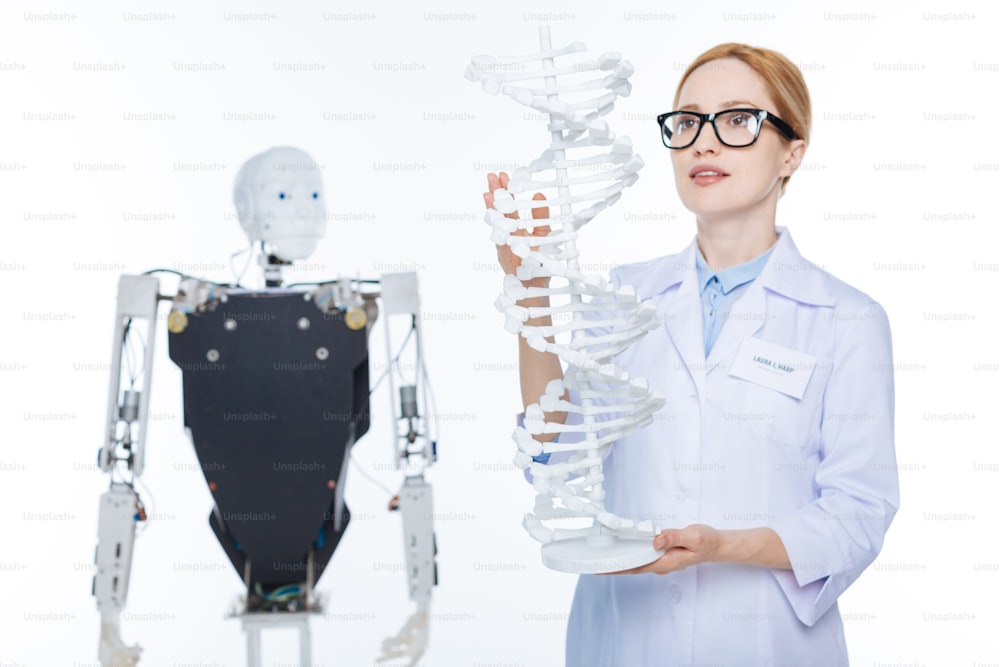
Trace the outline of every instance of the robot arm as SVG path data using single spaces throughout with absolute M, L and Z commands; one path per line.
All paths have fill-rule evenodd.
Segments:
M 111 477 L 110 489 L 101 496 L 95 561 L 96 569 L 92 588 L 101 616 L 101 633 L 99 643 L 99 657 L 102 667 L 130 667 L 138 663 L 141 647 L 125 645 L 120 636 L 120 616 L 126 604 L 137 523 L 146 520 L 145 508 L 134 486 L 144 470 L 146 434 L 159 300 L 159 281 L 152 275 L 122 275 L 119 280 L 105 438 L 98 455 L 98 466 Z M 192 278 L 182 277 L 168 321 L 168 329 L 183 328 L 188 313 L 198 311 L 212 297 L 226 289 Z
M 96 570 L 92 591 L 101 614 L 101 631 L 99 643 L 99 658 L 103 667 L 130 667 L 138 662 L 141 647 L 125 645 L 120 636 L 120 615 L 126 603 L 136 523 L 145 520 L 145 510 L 132 484 L 143 470 L 145 441 L 159 285 L 157 279 L 149 275 L 125 276 L 120 277 L 112 358 L 110 391 L 105 440 L 99 452 L 99 467 L 112 475 L 110 489 L 101 496 L 97 547 L 95 555 Z M 141 367 L 137 370 L 132 356 L 135 346 L 130 346 L 144 320 L 146 332 L 143 345 Z M 123 468 L 131 473 L 127 480 L 122 473 Z
M 144 514 L 138 496 L 128 484 L 112 483 L 111 489 L 103 494 L 100 501 L 99 528 L 99 541 L 95 555 L 96 569 L 92 592 L 96 596 L 101 618 L 101 630 L 99 644 L 99 657 L 102 667 L 131 667 L 137 663 L 141 650 L 138 645 L 128 646 L 122 641 L 120 633 L 120 614 L 125 607 L 135 533 L 135 524 Z
M 436 459 L 436 438 L 430 434 L 430 420 L 420 413 L 418 402 L 428 406 L 427 374 L 423 364 L 423 352 L 420 326 L 421 314 L 415 273 L 384 274 L 381 280 L 383 305 L 385 312 L 386 340 L 390 364 L 399 361 L 391 353 L 389 315 L 402 315 L 411 317 L 412 327 L 408 335 L 413 337 L 415 354 L 415 380 L 413 384 L 404 384 L 399 387 L 399 405 L 395 402 L 396 390 L 392 370 L 388 369 L 396 436 L 394 446 L 394 458 L 398 469 L 405 467 L 408 473 L 391 509 L 398 509 L 402 517 L 406 570 L 410 599 L 417 603 L 417 608 L 396 636 L 384 640 L 379 662 L 407 655 L 414 665 L 426 649 L 429 633 L 428 624 L 429 608 L 433 586 L 437 585 L 436 554 L 436 540 L 434 535 L 432 489 L 422 474 Z
M 433 526 L 433 511 L 431 487 L 420 475 L 406 477 L 398 498 L 398 509 L 402 512 L 405 556 L 410 598 L 417 603 L 417 609 L 413 612 L 397 635 L 383 641 L 382 650 L 378 663 L 405 656 L 410 657 L 411 665 L 415 665 L 426 649 L 429 637 L 429 607 L 433 586 L 437 585 L 437 572 L 435 558 L 437 549 Z
M 154 345 L 159 283 L 155 277 L 148 275 L 133 276 L 124 274 L 119 281 L 116 320 L 112 354 L 111 379 L 106 425 L 108 430 L 99 457 L 99 466 L 103 472 L 112 472 L 116 463 L 123 461 L 136 476 L 143 473 L 145 438 L 152 373 L 152 353 Z M 137 389 L 135 370 L 132 366 L 130 340 L 144 319 L 146 329 L 142 368 L 141 389 Z M 130 375 L 128 387 L 123 386 L 123 369 Z M 128 368 L 122 369 L 124 359 Z

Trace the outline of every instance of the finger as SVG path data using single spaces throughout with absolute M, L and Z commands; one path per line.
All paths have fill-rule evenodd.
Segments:
M 625 570 L 603 573 L 597 573 L 597 576 L 629 575 L 634 574 L 641 574 L 650 571 L 649 569 L 652 564 L 641 566 Z
M 549 208 L 547 207 L 532 209 L 532 218 L 536 220 L 545 219 L 549 218 Z M 546 225 L 539 225 L 534 228 L 534 235 L 544 236 L 549 234 L 551 230 L 550 226 Z M 544 193 L 538 192 L 531 198 L 535 201 L 543 201 L 546 199 Z
M 492 173 L 487 173 L 487 180 L 489 188 L 489 192 L 484 194 L 484 198 L 487 208 L 495 208 L 495 196 L 494 192 L 498 189 L 506 189 L 509 179 L 508 175 L 503 171 L 498 174 Z M 514 212 L 504 216 L 510 219 L 518 219 L 518 213 Z
M 693 556 L 688 550 L 681 548 L 669 549 L 657 562 L 657 573 L 664 574 L 685 569 L 696 562 Z
M 681 545 L 683 542 L 680 535 L 681 531 L 677 529 L 664 529 L 654 540 L 654 548 L 659 549 L 667 549 Z
M 686 567 L 686 562 L 688 558 L 683 549 L 669 550 L 666 554 L 647 564 L 629 569 L 603 574 L 610 575 L 625 575 L 650 573 L 657 574 L 666 574 Z
M 532 219 L 545 219 L 549 218 L 549 207 L 544 207 L 542 208 L 536 208 L 532 210 Z M 540 192 L 533 194 L 532 201 L 542 201 L 546 199 L 543 193 Z M 549 227 L 545 227 L 546 234 L 549 230 Z M 540 226 L 535 229 L 542 229 Z
M 487 174 L 488 192 L 483 193 L 484 202 L 487 208 L 493 208 L 495 199 L 493 194 L 495 190 L 499 188 L 499 177 L 493 172 Z
M 505 172 L 499 172 L 498 179 L 499 188 L 508 189 L 509 183 L 509 175 Z M 513 211 L 515 212 L 509 214 L 505 214 L 505 217 L 512 219 L 519 219 L 519 215 L 517 211 Z
M 599 574 L 603 575 L 616 575 L 652 573 L 660 573 L 666 563 L 671 552 L 668 551 L 667 553 L 647 564 L 629 569 Z M 654 540 L 654 548 L 660 549 L 656 545 L 656 541 L 661 537 L 658 535 Z M 660 535 L 667 532 L 665 529 Z

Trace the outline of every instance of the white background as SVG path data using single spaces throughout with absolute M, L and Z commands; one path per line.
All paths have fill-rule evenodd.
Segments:
M 639 182 L 585 231 L 580 243 L 584 266 L 603 275 L 611 265 L 677 251 L 694 236 L 693 220 L 676 199 L 669 160 L 652 120 L 670 107 L 678 76 L 694 56 L 722 41 L 742 41 L 783 51 L 803 69 L 813 96 L 814 126 L 811 147 L 777 212 L 805 256 L 879 300 L 890 316 L 897 363 L 897 445 L 903 502 L 880 558 L 840 600 L 853 665 L 973 665 L 1000 663 L 997 554 L 996 295 L 998 285 L 996 104 L 1000 78 L 996 9 L 986 3 L 734 3 L 491 3 L 207 3 L 181 2 L 5 4 L 0 13 L 0 213 L 6 238 L 0 258 L 5 313 L 0 360 L 2 451 L 0 474 L 0 665 L 95 665 L 99 620 L 90 590 L 98 498 L 108 483 L 92 464 L 101 443 L 117 277 L 123 273 L 170 266 L 223 282 L 232 279 L 227 257 L 245 244 L 231 205 L 232 178 L 243 160 L 276 144 L 303 147 L 324 166 L 329 236 L 297 278 L 309 279 L 414 269 L 420 271 L 426 344 L 442 420 L 439 464 L 433 469 L 441 580 L 433 602 L 432 641 L 423 666 L 528 667 L 560 665 L 573 578 L 541 567 L 536 545 L 518 526 L 532 492 L 510 465 L 512 416 L 518 409 L 514 343 L 491 304 L 501 284 L 481 210 L 486 171 L 532 160 L 547 141 L 543 123 L 510 100 L 486 96 L 462 74 L 476 53 L 517 54 L 535 49 L 537 25 L 550 23 L 555 44 L 584 40 L 593 52 L 618 49 L 635 64 L 634 91 L 608 119 L 619 134 L 629 134 L 647 163 Z M 160 331 L 145 481 L 154 493 L 157 518 L 137 543 L 124 637 L 144 645 L 147 665 L 241 665 L 245 651 L 239 625 L 222 614 L 241 585 L 206 523 L 212 502 L 182 429 L 179 372 L 169 361 Z M 387 494 L 354 472 L 346 489 L 355 520 L 318 586 L 329 594 L 328 617 L 313 622 L 315 665 L 367 665 L 411 611 L 404 586 L 399 518 L 384 511 Z M 400 478 L 389 471 L 388 396 L 382 388 L 373 398 L 374 428 L 355 450 L 358 463 L 392 488 Z M 297 656 L 291 633 L 264 639 L 270 665 L 293 664 Z M 372 364 L 385 363 L 382 341 L 374 340 Z

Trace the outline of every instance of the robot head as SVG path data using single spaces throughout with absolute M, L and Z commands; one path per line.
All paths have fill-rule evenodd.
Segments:
M 234 187 L 234 201 L 239 221 L 251 242 L 265 241 L 275 256 L 286 261 L 308 258 L 325 234 L 325 208 L 319 166 L 306 152 L 290 147 L 276 147 L 252 157 L 243 164 L 237 175 Z

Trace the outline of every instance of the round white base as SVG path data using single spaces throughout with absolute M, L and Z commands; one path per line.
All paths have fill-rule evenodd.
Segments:
M 655 549 L 652 545 L 652 538 L 622 538 L 612 535 L 602 535 L 556 541 L 545 544 L 541 548 L 542 562 L 549 568 L 557 571 L 580 574 L 609 573 L 634 568 L 653 562 L 662 556 L 666 551 Z

